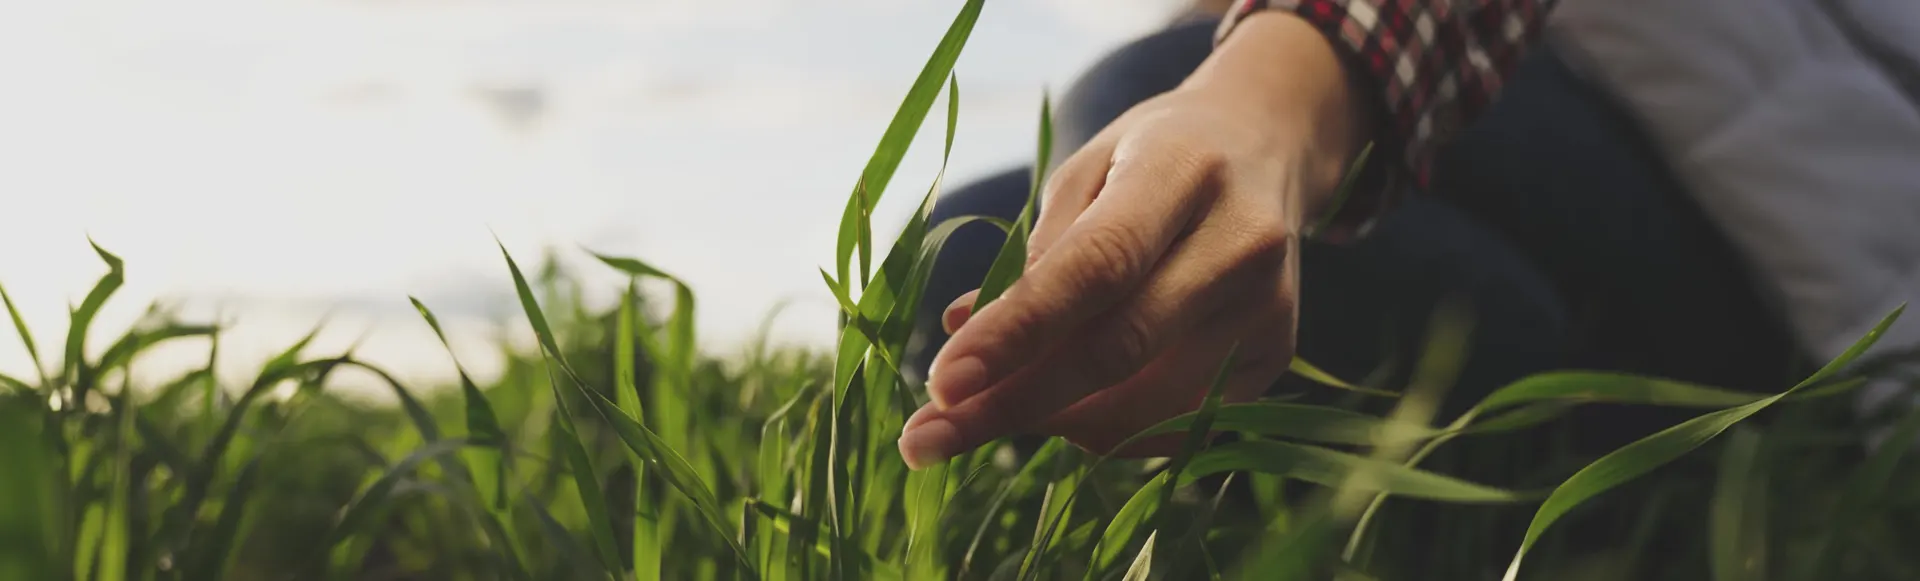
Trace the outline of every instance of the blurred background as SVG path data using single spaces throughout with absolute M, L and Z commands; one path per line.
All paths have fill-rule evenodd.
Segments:
M 772 327 L 776 341 L 827 345 L 835 311 L 815 268 L 831 263 L 835 224 L 856 176 L 959 0 L 167 0 L 4 1 L 0 9 L 0 279 L 34 329 L 53 338 L 64 332 L 67 313 L 105 269 L 87 246 L 88 236 L 127 260 L 127 284 L 102 313 L 99 333 L 118 333 L 157 298 L 178 305 L 191 317 L 233 323 L 221 355 L 228 373 L 245 374 L 325 319 L 315 353 L 361 343 L 363 357 L 411 378 L 445 378 L 452 366 L 405 299 L 415 295 L 438 311 L 464 361 L 480 375 L 495 372 L 494 330 L 517 309 L 494 234 L 525 263 L 553 248 L 597 289 L 617 290 L 619 275 L 580 260 L 580 248 L 644 258 L 690 282 L 699 297 L 703 346 L 725 354 L 753 335 L 774 304 L 793 301 Z M 949 185 L 1029 160 L 1042 90 L 1062 87 L 1104 50 L 1166 22 L 1177 0 L 1023 0 L 990 3 L 960 64 L 961 118 Z M 936 112 L 879 212 L 877 223 L 895 229 L 935 175 L 940 121 Z M 205 362 L 198 343 L 142 358 L 140 375 L 172 375 Z M 24 350 L 0 347 L 0 372 L 31 376 Z

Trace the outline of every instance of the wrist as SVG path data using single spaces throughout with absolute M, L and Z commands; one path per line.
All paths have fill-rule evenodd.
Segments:
M 1354 85 L 1328 37 L 1306 21 L 1286 11 L 1267 11 L 1248 16 L 1216 49 L 1206 62 L 1182 84 L 1182 89 L 1207 92 L 1229 100 L 1236 109 L 1244 110 L 1272 136 L 1276 159 L 1295 165 L 1300 189 L 1297 209 L 1310 222 L 1332 210 L 1338 188 L 1371 132 L 1370 108 L 1361 105 L 1361 89 Z

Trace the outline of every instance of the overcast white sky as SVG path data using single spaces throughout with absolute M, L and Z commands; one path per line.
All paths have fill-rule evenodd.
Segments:
M 410 293 L 433 305 L 482 369 L 488 320 L 508 311 L 511 288 L 490 233 L 528 262 L 546 245 L 640 256 L 691 281 L 700 297 L 704 343 L 725 350 L 749 334 L 776 300 L 798 299 L 776 330 L 782 340 L 825 343 L 834 312 L 814 269 L 830 262 L 837 211 L 900 98 L 960 0 L 60 0 L 0 0 L 0 280 L 23 308 L 43 346 L 58 344 L 68 302 L 77 302 L 103 270 L 85 243 L 88 234 L 128 260 L 128 285 L 103 316 L 104 328 L 118 331 L 156 296 L 219 304 L 240 324 L 225 349 L 238 365 L 281 348 L 330 313 L 322 350 L 365 337 L 362 353 L 413 376 L 447 372 L 446 358 L 405 302 Z M 1040 90 L 1063 85 L 1104 50 L 1161 23 L 1170 0 L 994 0 L 988 6 L 961 65 L 962 113 L 953 176 L 961 180 L 1028 160 Z M 922 140 L 881 212 L 891 228 L 934 175 L 936 151 Z M 27 374 L 25 351 L 0 332 L 0 372 Z

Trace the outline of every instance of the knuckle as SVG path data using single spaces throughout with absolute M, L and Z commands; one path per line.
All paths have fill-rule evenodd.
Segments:
M 1142 244 L 1137 233 L 1122 227 L 1104 227 L 1088 231 L 1081 241 L 1078 260 L 1080 272 L 1072 273 L 1083 281 L 1084 285 L 1091 288 L 1101 288 L 1115 285 L 1129 278 L 1133 271 L 1138 269 Z
M 1183 168 L 1194 177 L 1201 178 L 1222 175 L 1225 171 L 1230 162 L 1229 156 L 1221 149 L 1211 144 L 1201 144 L 1188 147 L 1186 155 L 1181 158 Z
M 1293 243 L 1293 239 L 1280 226 L 1278 219 L 1259 222 L 1249 234 L 1241 250 L 1241 258 L 1243 262 L 1263 266 L 1278 266 L 1283 264 Z

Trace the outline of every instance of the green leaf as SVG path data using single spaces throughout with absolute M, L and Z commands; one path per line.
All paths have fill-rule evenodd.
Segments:
M 32 394 L 38 392 L 34 388 L 23 381 L 0 373 L 0 386 L 12 391 L 19 395 Z
M 1507 568 L 1504 581 L 1515 581 L 1525 555 L 1551 525 L 1575 507 L 1600 494 L 1668 463 L 1712 439 L 1733 425 L 1806 387 L 1838 374 L 1866 352 L 1904 311 L 1904 305 L 1885 318 L 1863 338 L 1811 376 L 1784 392 L 1755 402 L 1706 414 L 1630 444 L 1603 457 L 1579 471 L 1555 489 L 1537 511 L 1518 550 Z
M 1408 424 L 1397 425 L 1383 418 L 1334 407 L 1274 402 L 1255 402 L 1220 406 L 1215 412 L 1212 429 L 1218 431 L 1252 433 L 1334 444 L 1377 445 L 1401 441 L 1413 441 L 1437 435 L 1440 431 L 1424 426 Z M 1195 424 L 1198 413 L 1194 412 L 1171 418 L 1142 432 L 1141 437 L 1187 431 Z
M 628 287 L 622 295 L 617 317 L 614 352 L 616 403 L 621 413 L 633 418 L 645 417 L 637 383 L 635 358 L 636 338 L 640 330 L 638 306 L 638 280 L 630 278 Z M 636 510 L 631 521 L 631 562 L 636 578 L 647 580 L 658 579 L 660 575 L 660 540 L 651 529 L 656 525 L 644 516 L 644 511 Z M 633 507 L 643 507 L 651 505 L 644 475 L 645 457 L 632 453 L 635 483 L 632 497 Z
M 20 338 L 43 385 L 51 390 L 52 386 L 45 378 L 45 368 L 37 349 L 33 336 L 11 297 L 5 290 L 4 286 L 0 286 L 0 303 L 4 303 L 17 334 Z
M 170 340 L 193 337 L 209 337 L 220 331 L 217 327 L 209 325 L 166 324 L 157 328 L 145 331 L 134 330 L 129 332 L 113 344 L 101 358 L 95 372 L 99 374 L 105 374 L 128 365 L 141 351 Z
M 849 268 L 860 230 L 867 221 L 864 211 L 877 205 L 939 93 L 941 86 L 952 74 L 952 70 L 978 19 L 985 0 L 968 0 L 955 19 L 916 79 L 879 142 L 873 155 L 863 170 L 841 219 L 836 257 L 838 280 L 849 280 Z
M 1226 383 L 1234 366 L 1239 346 L 1236 342 L 1218 367 L 1200 407 L 1195 413 L 1180 451 L 1171 459 L 1167 472 L 1176 475 L 1182 474 L 1201 450 L 1205 448 L 1213 433 L 1214 416 L 1222 401 Z M 1170 572 L 1167 568 L 1181 561 L 1175 553 L 1184 550 L 1182 539 L 1175 537 L 1171 545 L 1162 546 L 1163 555 L 1156 558 L 1157 566 L 1152 576 L 1157 579 L 1164 579 Z M 1168 531 L 1169 518 L 1165 512 L 1155 514 L 1155 531 Z M 1178 486 L 1171 486 L 1162 489 L 1161 508 L 1171 504 L 1173 494 Z M 1176 481 L 1180 486 L 1185 483 Z
M 479 390 L 464 367 L 456 358 L 454 363 L 461 383 L 468 438 L 477 444 L 505 447 L 507 439 L 489 402 Z M 411 303 L 422 317 L 451 356 L 452 347 L 435 315 L 418 298 L 408 297 Z M 409 414 L 413 413 L 410 405 Z
M 371 527 L 379 526 L 378 517 L 389 510 L 395 488 L 406 478 L 411 476 L 420 465 L 453 454 L 472 443 L 463 438 L 452 438 L 424 445 L 390 467 L 346 505 L 328 533 L 322 551 L 330 550 L 339 543 L 355 536 L 375 534 Z M 348 578 L 361 572 L 357 558 L 348 562 L 335 564 L 335 578 Z
M 620 412 L 615 404 L 596 393 L 585 394 L 591 405 L 608 423 L 622 442 L 631 450 L 645 458 L 649 464 L 666 482 L 693 502 L 695 508 L 721 538 L 726 539 L 741 564 L 751 569 L 752 562 L 736 539 L 736 531 L 731 530 L 712 491 L 701 481 L 691 465 L 653 433 L 640 423 Z
M 483 524 L 513 564 L 515 577 L 526 577 L 518 564 L 527 551 L 509 531 L 513 521 L 510 511 L 511 443 L 506 433 L 501 427 L 491 404 L 453 353 L 452 348 L 436 316 L 418 299 L 410 296 L 409 300 L 448 352 L 460 380 L 468 441 L 477 446 L 494 448 L 488 453 L 494 463 L 483 472 L 484 477 L 476 477 L 464 463 L 456 464 L 449 460 L 447 466 L 456 470 L 461 479 L 474 488 L 474 494 L 490 497 L 493 501 L 487 505 L 488 517 Z M 437 425 L 399 383 L 383 372 L 375 371 L 386 378 L 400 396 L 408 412 L 425 439 L 430 442 L 437 439 Z
M 1760 433 L 1756 430 L 1736 427 L 1730 436 L 1722 456 L 1714 494 L 1709 507 L 1709 546 L 1713 581 L 1764 581 L 1768 567 L 1768 475 Z
M 317 335 L 319 328 L 314 330 L 265 364 L 250 386 L 226 413 L 219 426 L 203 447 L 198 460 L 200 471 L 188 478 L 185 498 L 170 510 L 170 527 L 185 528 L 189 526 L 210 492 L 223 458 L 234 439 L 251 405 L 280 382 L 334 367 L 340 363 L 340 359 L 325 359 L 300 362 L 297 355 Z
M 0 494 L 0 541 L 0 579 L 65 579 L 73 577 L 69 547 L 71 532 L 66 472 L 50 438 L 47 423 L 52 417 L 40 398 L 0 395 L 0 443 L 0 465 L 5 467 L 6 494 Z
M 387 371 L 371 364 L 350 358 L 343 358 L 337 361 L 341 365 L 355 367 L 373 374 L 386 383 L 400 403 L 402 409 L 418 432 L 422 435 L 423 440 L 430 443 L 441 439 L 437 424 L 430 411 L 402 384 Z
M 107 500 L 98 572 L 94 578 L 99 581 L 125 581 L 128 570 L 128 558 L 132 550 L 132 489 L 134 477 L 132 463 L 133 449 L 137 442 L 134 420 L 137 416 L 134 397 L 130 389 L 124 388 L 117 397 L 113 412 L 116 425 L 111 452 L 112 456 L 112 478 Z
M 1050 166 L 1053 128 L 1050 97 L 1043 96 L 1036 163 L 1031 181 L 1029 195 L 982 283 L 976 301 L 975 309 L 983 309 L 996 300 L 1019 279 L 1024 270 L 1027 258 L 1027 240 L 1030 235 L 1037 212 L 1039 194 L 1045 185 Z
M 65 352 L 65 360 L 62 376 L 66 383 L 74 387 L 74 401 L 85 401 L 87 392 L 92 388 L 93 377 L 83 358 L 88 332 L 94 317 L 109 298 L 124 282 L 123 261 L 89 240 L 92 247 L 109 268 L 109 272 L 102 276 L 77 309 L 72 311 Z
M 1171 562 L 1164 568 L 1170 574 L 1176 574 L 1184 570 L 1185 558 L 1193 552 L 1205 554 L 1207 550 L 1205 539 L 1213 518 L 1233 481 L 1234 474 L 1229 473 L 1216 490 L 1212 501 L 1206 504 L 1197 514 L 1193 515 L 1186 534 L 1175 549 L 1170 554 Z M 1213 568 L 1209 557 L 1207 565 L 1210 572 Z M 1217 571 L 1211 577 L 1218 577 Z
M 1523 404 L 1544 401 L 1590 403 L 1635 404 L 1674 407 L 1718 409 L 1748 404 L 1767 399 L 1772 396 L 1730 390 L 1690 383 L 1622 373 L 1586 371 L 1555 371 L 1529 376 L 1499 389 L 1482 400 L 1475 408 L 1478 415 Z
M 1150 579 L 1153 566 L 1154 547 L 1158 531 L 1150 533 L 1145 543 L 1128 569 L 1123 576 L 1123 581 L 1146 581 Z
M 1841 578 L 1845 576 L 1840 568 L 1841 560 L 1838 539 L 1852 524 L 1866 521 L 1874 500 L 1884 498 L 1893 482 L 1901 462 L 1920 441 L 1920 410 L 1914 410 L 1900 420 L 1889 436 L 1847 480 L 1837 503 L 1828 514 L 1825 526 L 1815 540 L 1811 557 L 1794 578 L 1805 581 Z
M 222 503 L 219 517 L 208 540 L 193 548 L 196 555 L 187 569 L 187 579 L 202 579 L 213 581 L 225 579 L 240 554 L 235 550 L 247 515 L 248 503 L 258 483 L 259 466 L 266 455 L 251 457 L 242 467 Z
M 1509 503 L 1527 500 L 1528 494 L 1495 488 L 1404 466 L 1400 464 L 1317 447 L 1277 441 L 1262 440 L 1237 442 L 1220 445 L 1196 456 L 1181 476 L 1182 485 L 1205 475 L 1238 470 L 1282 475 L 1295 479 L 1331 487 L 1347 484 L 1358 490 L 1378 491 L 1397 496 L 1461 503 Z
M 1169 473 L 1162 472 L 1136 491 L 1108 523 L 1093 551 L 1090 566 L 1085 577 L 1086 581 L 1093 581 L 1097 574 L 1111 569 L 1129 546 L 1132 539 L 1152 515 L 1156 514 L 1162 502 L 1162 490 L 1167 482 Z
M 509 268 L 519 300 L 548 362 L 551 387 L 557 408 L 558 427 L 562 433 L 560 445 L 573 475 L 572 479 L 587 512 L 596 555 L 609 574 L 617 575 L 624 570 L 619 561 L 619 552 L 614 542 L 614 529 L 606 497 L 599 484 L 599 477 L 575 424 L 575 419 L 562 389 L 563 378 L 553 374 L 552 369 L 557 367 L 565 372 L 565 379 L 570 379 L 575 393 L 585 398 L 592 406 L 596 395 L 590 392 L 581 377 L 567 362 L 555 339 L 551 328 L 522 272 L 502 243 L 500 247 Z
M 1398 393 L 1359 386 L 1342 380 L 1296 356 L 1290 363 L 1289 371 L 1320 384 L 1345 390 L 1383 397 L 1398 397 Z

